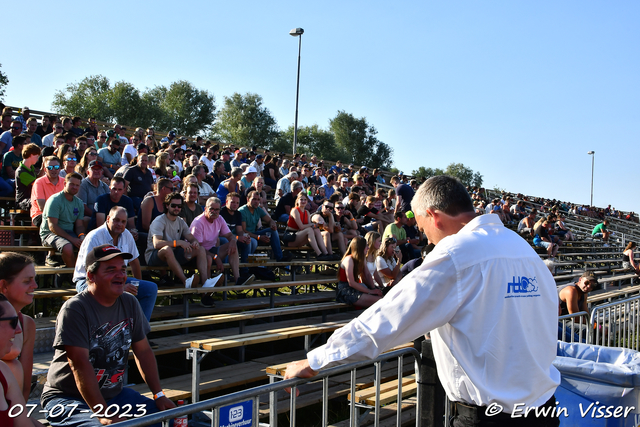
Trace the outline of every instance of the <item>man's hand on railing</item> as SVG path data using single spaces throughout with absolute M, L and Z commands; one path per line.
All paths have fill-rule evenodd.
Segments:
M 319 373 L 310 368 L 307 358 L 299 361 L 292 362 L 287 366 L 285 374 L 283 380 L 294 378 L 310 378 L 315 376 Z M 291 388 L 285 388 L 286 392 L 289 393 L 291 392 Z M 300 390 L 296 389 L 296 396 L 299 396 L 299 391 Z

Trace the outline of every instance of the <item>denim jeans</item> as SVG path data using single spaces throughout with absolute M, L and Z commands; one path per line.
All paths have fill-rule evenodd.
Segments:
M 268 235 L 270 239 L 270 244 L 273 251 L 273 254 L 276 261 L 280 261 L 283 256 L 281 248 L 280 239 L 277 230 L 273 230 L 270 228 L 264 228 L 256 231 L 254 233 L 260 236 L 263 235 Z
M 92 418 L 92 412 L 89 407 L 82 399 L 66 396 L 58 396 L 44 402 L 45 416 L 51 427 L 99 427 L 101 424 L 96 416 Z M 120 413 L 124 412 L 129 408 L 124 405 L 131 405 L 131 409 L 128 413 L 132 415 L 140 415 L 144 412 L 146 415 L 159 412 L 153 400 L 146 398 L 130 388 L 124 387 L 120 394 L 107 402 L 107 407 L 100 412 L 102 414 L 111 406 L 108 413 L 118 408 Z M 153 425 L 155 427 L 161 427 L 161 422 Z M 137 404 L 144 405 L 144 407 L 138 407 Z M 126 419 L 137 419 L 133 417 Z
M 13 185 L 12 184 L 11 180 L 6 180 L 2 178 L 0 178 L 0 197 L 6 197 L 15 196 L 15 190 Z
M 149 321 L 155 304 L 158 290 L 157 285 L 153 282 L 143 280 L 139 280 L 138 293 L 136 297 L 147 320 Z M 75 283 L 77 292 L 79 293 L 83 291 L 87 288 L 87 284 L 86 279 L 81 279 Z M 138 280 L 132 277 L 128 277 L 126 283 L 129 283 L 133 280 Z
M 245 263 L 248 261 L 248 256 L 256 251 L 258 244 L 257 240 L 251 237 L 251 243 L 247 244 L 237 241 L 237 246 L 240 258 L 240 262 Z M 224 244 L 228 243 L 228 241 L 225 237 L 219 236 L 220 246 Z M 240 268 L 240 275 L 246 275 L 249 271 L 247 267 Z M 224 262 L 228 262 L 228 256 L 222 261 Z

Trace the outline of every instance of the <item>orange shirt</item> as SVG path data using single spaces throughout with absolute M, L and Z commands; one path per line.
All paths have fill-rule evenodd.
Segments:
M 64 189 L 64 178 L 58 178 L 57 186 L 53 184 L 46 175 L 35 180 L 32 187 L 31 197 L 32 203 L 30 212 L 32 219 L 39 215 L 42 215 L 42 211 L 35 200 L 42 199 L 46 200 L 53 195 L 60 192 Z

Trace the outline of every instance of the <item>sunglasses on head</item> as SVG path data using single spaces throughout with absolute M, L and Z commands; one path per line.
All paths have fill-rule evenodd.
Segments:
M 15 316 L 11 317 L 0 317 L 0 321 L 7 320 L 10 322 L 10 326 L 14 329 L 16 329 L 18 324 L 18 320 L 19 320 L 18 316 Z
M 51 165 L 47 166 L 47 169 L 50 170 L 56 170 L 60 169 L 60 166 L 58 165 Z
M 393 237 L 387 237 L 385 240 L 386 243 L 395 243 L 398 241 Z

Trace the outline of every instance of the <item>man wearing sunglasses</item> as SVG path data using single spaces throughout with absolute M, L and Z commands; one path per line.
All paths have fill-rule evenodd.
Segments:
M 40 236 L 44 246 L 51 247 L 62 253 L 62 258 L 66 267 L 74 267 L 76 260 L 74 248 L 80 248 L 85 235 L 85 228 L 83 220 L 84 207 L 82 202 L 76 195 L 79 190 L 82 179 L 81 175 L 75 172 L 65 177 L 63 191 L 52 196 L 46 201 L 42 214 L 42 223 L 40 227 Z M 46 265 L 57 266 L 48 256 L 46 261 Z
M 554 278 L 538 255 L 525 240 L 505 227 L 496 215 L 477 216 L 466 188 L 455 178 L 442 175 L 431 178 L 421 185 L 411 203 L 418 225 L 435 247 L 423 263 L 402 280 L 401 285 L 393 287 L 385 297 L 331 336 L 326 344 L 308 352 L 307 359 L 288 365 L 285 378 L 312 377 L 321 369 L 338 364 L 373 358 L 395 346 L 409 342 L 429 332 L 439 377 L 449 399 L 454 403 L 453 426 L 529 426 L 536 427 L 559 426 L 556 416 L 554 391 L 560 382 L 560 372 L 552 365 L 556 356 L 558 299 Z M 516 407 L 544 407 L 544 413 L 536 418 L 538 410 L 512 419 Z
M 150 224 L 145 255 L 147 266 L 169 266 L 174 275 L 180 280 L 185 287 L 190 288 L 193 284 L 194 276 L 187 279 L 185 275 L 183 266 L 194 264 L 200 273 L 201 286 L 207 281 L 206 273 L 208 269 L 207 262 L 207 255 L 205 250 L 191 233 L 187 224 L 179 215 L 182 209 L 184 201 L 180 193 L 174 192 L 167 195 L 164 200 L 165 213 L 155 218 Z
M 0 136 L 0 149 L 3 156 L 12 146 L 12 141 L 14 137 L 20 135 L 23 129 L 21 122 L 14 119 L 11 123 L 11 128 L 7 131 L 3 132 Z
M 146 336 L 151 329 L 135 297 L 125 291 L 127 277 L 125 260 L 130 260 L 132 255 L 106 243 L 88 250 L 85 261 L 87 288 L 64 304 L 59 313 L 54 344 L 55 353 L 41 397 L 42 407 L 47 409 L 46 414 L 48 423 L 54 427 L 74 425 L 104 425 L 132 419 L 120 416 L 127 404 L 134 408 L 129 415 L 149 414 L 176 407 L 162 392 L 156 360 Z M 124 386 L 125 373 L 131 348 L 141 374 L 154 396 L 154 400 L 141 396 L 138 392 Z M 104 414 L 107 407 L 116 408 L 116 414 Z
M 64 180 L 60 179 L 59 175 L 60 169 L 60 164 L 58 158 L 54 156 L 48 156 L 43 161 L 45 175 L 35 180 L 31 192 L 32 203 L 30 212 L 33 224 L 39 228 L 42 222 L 42 214 L 46 201 L 53 195 L 63 191 L 64 187 Z

